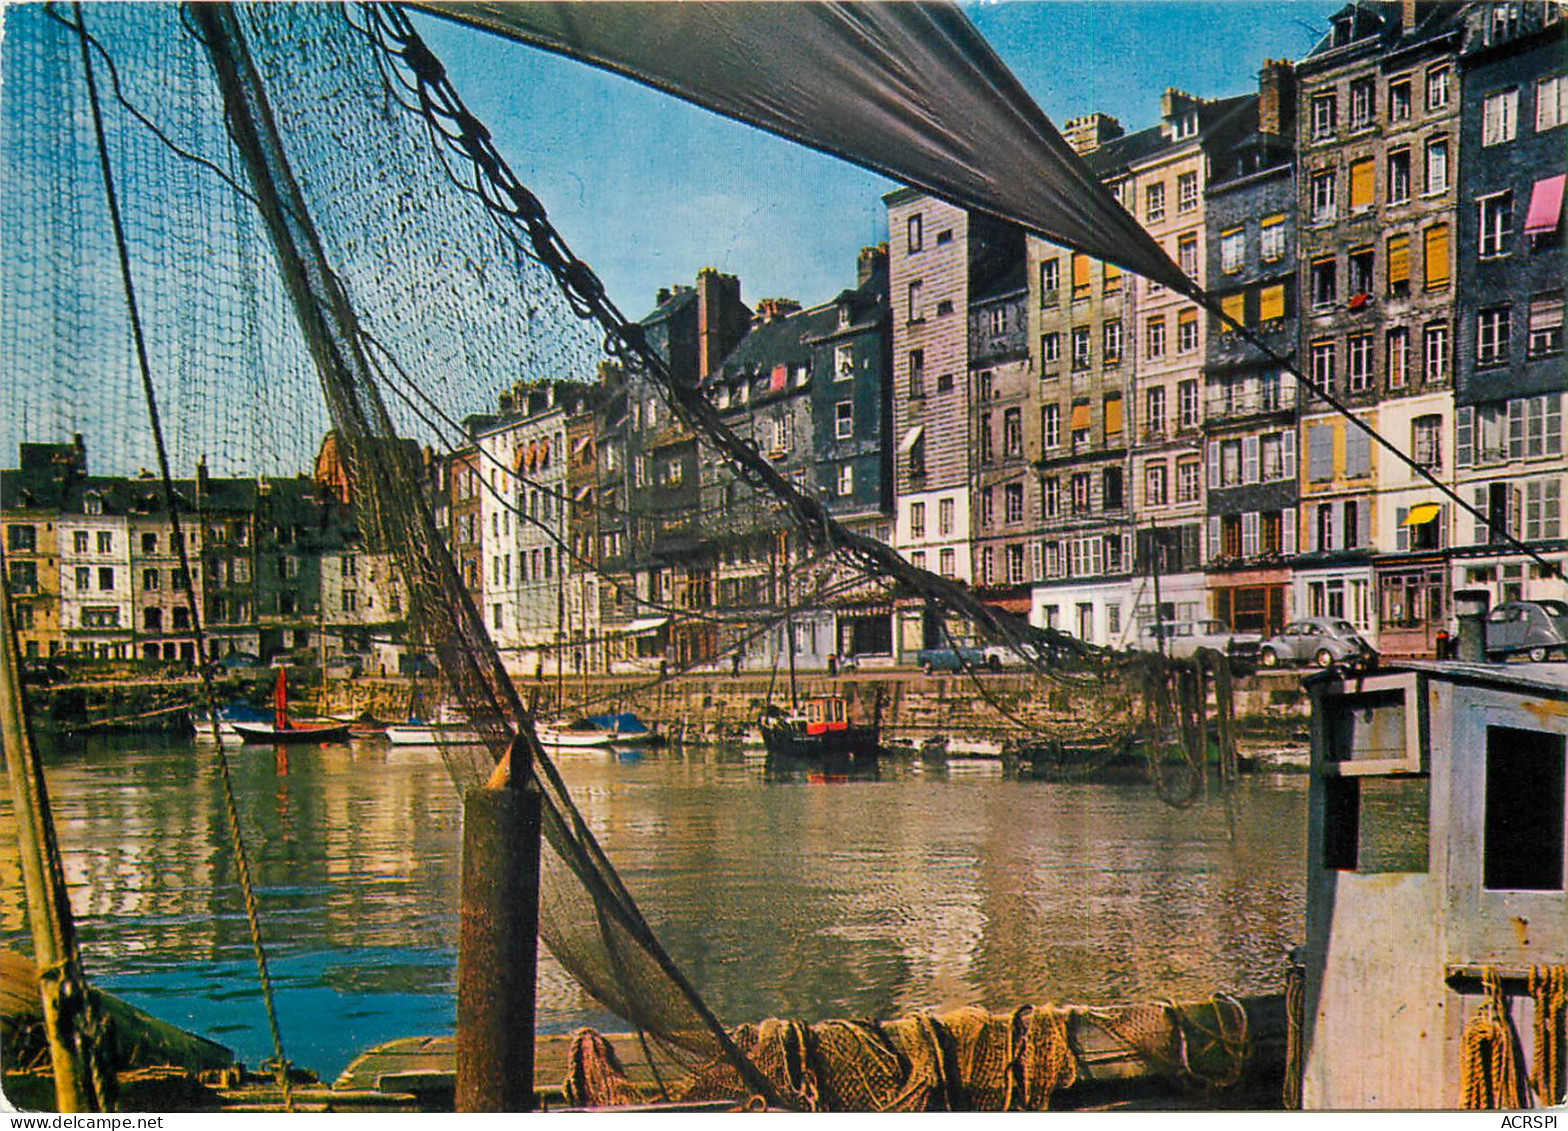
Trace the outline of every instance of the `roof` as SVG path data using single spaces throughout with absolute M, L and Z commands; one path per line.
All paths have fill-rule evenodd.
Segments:
M 1102 178 L 1119 171 L 1142 164 L 1158 156 L 1162 151 L 1179 149 L 1197 140 L 1207 140 L 1222 127 L 1229 129 L 1242 129 L 1246 123 L 1241 118 L 1250 106 L 1254 127 L 1256 120 L 1257 93 L 1248 93 L 1201 103 L 1199 110 L 1200 131 L 1198 135 L 1177 140 L 1167 137 L 1163 123 L 1112 140 L 1086 155 L 1091 168 Z
M 1027 265 L 1023 259 L 1017 259 L 1009 264 L 1004 270 L 992 276 L 981 286 L 976 287 L 971 293 L 969 301 L 971 305 L 983 303 L 997 299 L 1014 296 L 1017 292 L 1026 291 L 1028 286 Z
M 813 348 L 810 340 L 830 332 L 836 325 L 837 314 L 835 304 L 827 304 L 807 310 L 800 311 L 753 326 L 726 358 L 710 381 L 734 381 L 743 377 L 770 373 L 778 365 L 809 364 Z
M 696 305 L 697 295 L 695 289 L 689 286 L 680 286 L 672 289 L 672 293 L 651 312 L 639 320 L 639 324 L 646 326 L 669 319 L 676 314 Z

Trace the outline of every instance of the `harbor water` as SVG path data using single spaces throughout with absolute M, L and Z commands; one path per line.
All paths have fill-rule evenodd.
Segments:
M 1165 806 L 1150 786 L 1039 782 L 979 770 L 888 762 L 874 780 L 835 781 L 802 772 L 778 773 L 738 746 L 695 749 L 564 754 L 557 760 L 578 804 L 668 949 L 727 1024 L 773 1016 L 875 1018 L 971 1003 L 1002 1010 L 1026 1002 L 1091 1003 L 1278 991 L 1288 950 L 1302 940 L 1306 777 L 1253 774 L 1238 786 L 1231 823 L 1217 797 L 1180 811 Z M 453 1031 L 461 804 L 437 749 L 358 744 L 283 751 L 253 747 L 231 750 L 239 820 L 254 876 L 286 1053 L 331 1080 L 360 1049 L 396 1037 Z M 271 1054 L 213 751 L 178 738 L 140 737 L 82 742 L 47 751 L 49 784 L 87 970 L 97 983 L 156 1015 L 228 1045 L 250 1065 Z M 544 955 L 539 980 L 541 1031 L 623 1028 Z M 0 802 L 0 944 L 29 951 L 9 797 Z

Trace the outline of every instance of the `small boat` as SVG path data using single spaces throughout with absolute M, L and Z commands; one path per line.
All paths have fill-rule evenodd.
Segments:
M 216 722 L 204 715 L 193 714 L 191 720 L 196 740 L 204 742 L 216 742 L 220 740 L 240 741 L 240 734 L 233 726 L 237 722 L 271 724 L 274 720 L 273 712 L 256 708 L 241 700 L 236 700 L 216 711 Z
M 358 740 L 381 739 L 387 738 L 388 724 L 367 711 L 362 713 L 349 723 L 349 732 L 350 738 Z
M 789 713 L 775 708 L 758 723 L 764 744 L 770 756 L 811 760 L 874 762 L 879 756 L 879 723 L 852 725 L 848 720 L 845 700 L 839 696 L 824 696 L 807 699 Z
M 629 741 L 641 741 L 617 737 L 616 733 L 593 724 L 586 718 L 569 723 L 561 721 L 535 725 L 535 732 L 542 746 L 559 749 L 590 748 L 603 748 Z
M 249 744 L 318 744 L 346 741 L 349 736 L 349 725 L 345 723 L 307 724 L 294 723 L 288 718 L 286 696 L 286 669 L 280 667 L 274 693 L 274 720 L 270 723 L 233 722 L 233 726 L 243 742 Z
M 634 713 L 627 712 L 588 716 L 585 722 L 611 735 L 613 743 L 617 746 L 650 743 L 656 738 L 654 730 L 642 722 Z
M 475 744 L 483 741 L 469 721 L 453 708 L 442 706 L 437 711 L 434 721 L 425 721 L 412 713 L 406 723 L 386 725 L 385 730 L 386 739 L 393 745 L 408 745 Z

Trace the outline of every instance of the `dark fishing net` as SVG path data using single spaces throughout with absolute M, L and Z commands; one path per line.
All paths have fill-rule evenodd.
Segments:
M 86 6 L 81 32 L 70 9 L 12 5 L 5 13 L 4 166 L 0 285 L 7 409 L 0 417 L 0 446 L 84 434 L 95 472 L 128 475 L 159 465 L 92 134 L 78 35 L 90 41 L 155 395 L 177 492 L 201 524 L 201 497 L 183 473 L 252 479 L 259 497 L 310 466 L 330 429 L 335 472 L 301 490 L 345 489 L 364 549 L 397 575 L 406 638 L 437 656 L 445 692 L 483 737 L 483 746 L 442 748 L 456 785 L 482 783 L 509 749 L 529 757 L 546 804 L 540 933 L 559 962 L 600 1002 L 693 1064 L 728 1055 L 750 1092 L 766 1090 L 665 953 L 531 733 L 530 715 L 449 545 L 451 490 L 444 457 L 463 451 L 480 489 L 513 521 L 542 529 L 573 574 L 592 573 L 591 556 L 569 541 L 563 516 L 579 502 L 562 477 L 476 443 L 464 420 L 530 388 L 577 386 L 613 428 L 626 411 L 612 375 L 659 398 L 709 468 L 728 468 L 740 491 L 697 519 L 708 535 L 792 529 L 791 608 L 812 608 L 835 597 L 916 598 L 1025 653 L 1042 675 L 1093 692 L 1113 677 L 1075 640 L 1004 619 L 957 584 L 910 567 L 887 547 L 833 523 L 817 499 L 781 477 L 696 389 L 679 383 L 636 325 L 623 318 L 456 97 L 440 66 L 396 7 L 263 4 L 236 9 L 155 5 Z M 626 578 L 596 578 L 625 604 L 709 628 L 719 656 L 779 627 L 779 610 L 748 616 L 633 592 Z M 643 516 L 601 498 L 596 516 L 635 528 Z M 522 503 L 529 491 L 554 500 L 544 519 Z

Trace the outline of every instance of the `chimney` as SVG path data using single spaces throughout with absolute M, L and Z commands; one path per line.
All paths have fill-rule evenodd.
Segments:
M 669 287 L 660 287 L 656 293 L 656 299 L 655 306 L 658 307 L 662 306 L 668 302 L 673 295 Z
M 1412 34 L 1416 27 L 1417 15 L 1416 11 L 1417 5 L 1416 0 L 1401 0 L 1401 34 L 1405 36 Z
M 724 358 L 750 327 L 750 314 L 740 299 L 740 284 L 737 277 L 721 273 L 710 267 L 699 272 L 697 279 L 697 380 L 704 380 L 718 369 Z
M 1063 137 L 1074 151 L 1081 155 L 1093 152 L 1109 141 L 1122 136 L 1123 130 L 1116 118 L 1096 112 L 1068 120 L 1063 131 Z
M 1293 66 L 1288 60 L 1265 60 L 1259 74 L 1258 126 L 1260 133 L 1281 137 L 1289 133 L 1294 121 L 1295 109 L 1295 82 Z
M 884 242 L 877 245 L 861 248 L 857 258 L 857 287 L 863 286 L 880 273 L 885 273 L 887 269 L 888 245 Z
M 758 300 L 752 319 L 752 326 L 759 326 L 767 323 L 781 320 L 802 309 L 797 301 L 787 298 L 766 298 Z

